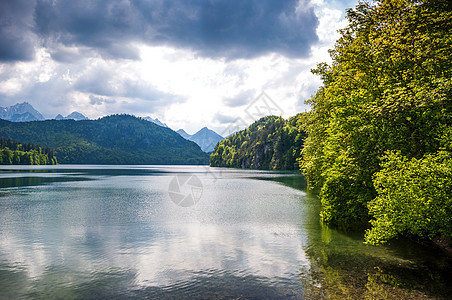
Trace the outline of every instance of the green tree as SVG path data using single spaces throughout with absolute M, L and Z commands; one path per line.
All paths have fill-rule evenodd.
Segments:
M 21 153 L 18 151 L 17 150 L 13 151 L 13 153 L 12 164 L 17 165 L 21 164 Z
M 382 170 L 376 173 L 374 181 L 378 196 L 367 204 L 374 218 L 371 222 L 372 228 L 366 232 L 366 242 L 373 244 L 384 243 L 390 239 L 406 234 L 413 235 L 423 238 L 433 238 L 437 236 L 452 236 L 452 154 L 444 150 L 434 154 L 429 154 L 420 159 L 407 159 L 398 152 L 389 152 L 384 158 L 382 165 Z
M 302 129 L 301 122 L 302 114 L 299 114 L 287 120 L 274 116 L 269 116 L 262 118 L 251 125 L 247 129 L 240 131 L 233 135 L 219 142 L 210 157 L 210 166 L 242 168 L 267 169 L 294 170 L 300 169 L 296 159 L 299 155 L 306 135 Z
M 408 159 L 421 159 L 427 154 L 446 148 L 450 151 L 450 127 L 452 115 L 451 89 L 452 85 L 452 54 L 452 5 L 450 1 L 385 0 L 371 3 L 359 3 L 354 10 L 347 10 L 348 27 L 340 31 L 341 36 L 331 53 L 333 65 L 320 64 L 314 72 L 322 77 L 323 85 L 309 101 L 312 107 L 304 119 L 304 128 L 308 134 L 302 154 L 301 168 L 311 186 L 320 188 L 320 197 L 323 205 L 322 220 L 338 225 L 366 222 L 369 218 L 368 203 L 382 191 L 374 187 L 373 176 L 382 169 L 380 162 L 388 150 L 395 150 Z
M 7 165 L 11 165 L 13 162 L 13 153 L 10 149 L 6 147 L 7 148 L 2 149 L 3 163 L 3 164 Z
M 53 155 L 53 151 L 48 148 L 42 148 L 29 143 L 24 145 L 14 140 L 10 139 L 0 138 L 0 164 L 28 165 L 39 164 L 55 164 L 57 163 L 56 159 Z

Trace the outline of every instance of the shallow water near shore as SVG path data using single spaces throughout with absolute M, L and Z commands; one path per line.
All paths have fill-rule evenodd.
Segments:
M 344 233 L 322 225 L 319 219 L 320 204 L 318 198 L 307 190 L 303 177 L 298 173 L 214 168 L 203 166 L 137 166 L 59 165 L 55 166 L 1 166 L 0 171 L 0 298 L 57 298 L 72 299 L 121 298 L 314 299 L 360 299 L 447 298 L 452 292 L 450 281 L 452 277 L 451 258 L 438 249 L 425 247 L 409 241 L 400 240 L 379 248 L 362 244 L 362 233 Z

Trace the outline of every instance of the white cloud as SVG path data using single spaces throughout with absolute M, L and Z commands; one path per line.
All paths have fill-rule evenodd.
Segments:
M 56 45 L 52 48 L 39 48 L 33 61 L 0 64 L 0 106 L 12 105 L 20 101 L 28 101 L 46 117 L 52 118 L 59 113 L 66 115 L 75 110 L 93 118 L 113 113 L 130 113 L 140 116 L 150 115 L 158 118 L 174 129 L 183 128 L 189 132 L 194 132 L 205 126 L 221 132 L 226 128 L 225 116 L 230 118 L 245 117 L 244 109 L 264 90 L 282 109 L 284 118 L 309 109 L 304 103 L 315 91 L 321 83 L 320 79 L 309 71 L 320 62 L 330 62 L 328 49 L 334 47 L 334 42 L 339 36 L 337 30 L 346 26 L 344 7 L 336 1 L 329 2 L 317 0 L 312 2 L 319 23 L 316 31 L 319 41 L 312 45 L 309 56 L 302 58 L 287 57 L 277 53 L 271 53 L 253 58 L 245 58 L 230 60 L 223 58 L 212 58 L 200 56 L 192 50 L 167 46 L 151 46 L 136 42 L 130 43 L 126 46 L 139 50 L 139 60 L 106 58 L 84 46 L 70 46 Z M 306 8 L 300 4 L 297 12 Z

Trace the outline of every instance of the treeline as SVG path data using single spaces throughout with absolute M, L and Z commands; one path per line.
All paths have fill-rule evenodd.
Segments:
M 21 143 L 11 139 L 0 138 L 0 164 L 5 165 L 52 165 L 57 164 L 57 160 L 52 149 L 46 147 L 40 148 L 42 147 L 29 143 Z
M 217 167 L 252 168 L 255 169 L 267 169 L 290 170 L 300 169 L 297 159 L 299 157 L 305 134 L 301 128 L 302 116 L 303 115 L 299 114 L 287 120 L 274 116 L 270 116 L 262 118 L 251 125 L 246 129 L 238 132 L 219 142 L 216 146 L 210 158 L 210 165 Z
M 324 84 L 309 101 L 313 109 L 306 114 L 304 128 L 308 134 L 302 153 L 301 168 L 311 186 L 319 188 L 323 208 L 322 217 L 325 222 L 341 226 L 355 223 L 370 222 L 371 226 L 365 237 L 367 243 L 378 244 L 403 235 L 431 239 L 435 237 L 452 237 L 452 25 L 452 2 L 441 0 L 420 1 L 416 0 L 380 1 L 358 4 L 355 9 L 347 11 L 348 27 L 340 31 L 341 36 L 331 53 L 333 65 L 320 64 L 314 72 L 321 76 Z
M 50 120 L 30 122 L 11 122 L 0 119 L 0 136 L 11 139 L 43 145 L 53 149 L 59 163 L 104 164 L 208 164 L 208 156 L 194 142 L 188 141 L 175 132 L 168 128 L 164 128 L 153 123 L 130 115 L 113 115 L 94 120 Z

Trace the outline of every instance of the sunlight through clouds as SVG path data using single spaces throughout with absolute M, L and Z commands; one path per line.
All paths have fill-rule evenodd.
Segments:
M 62 1 L 53 3 L 39 0 L 31 2 L 18 1 L 15 5 L 0 5 L 11 13 L 10 19 L 23 23 L 0 25 L 0 35 L 16 32 L 8 38 L 14 39 L 0 54 L 0 107 L 26 101 L 30 103 L 47 118 L 53 118 L 58 114 L 66 115 L 75 109 L 92 119 L 114 113 L 121 113 L 157 117 L 175 130 L 181 128 L 194 132 L 205 126 L 220 132 L 227 127 L 225 120 L 240 117 L 246 107 L 264 90 L 281 107 L 285 118 L 310 109 L 304 103 L 322 83 L 310 71 L 318 62 L 330 62 L 328 51 L 338 37 L 337 30 L 345 26 L 345 8 L 355 6 L 354 1 L 344 4 L 339 1 L 285 1 L 281 2 L 261 1 L 237 4 L 221 0 L 214 6 L 173 1 L 165 8 L 156 1 L 144 2 L 114 1 L 106 3 L 94 0 L 90 6 Z M 35 45 L 26 52 L 21 52 L 14 56 L 1 56 L 14 51 L 9 48 L 18 45 L 17 35 L 22 33 L 30 37 L 27 43 Z M 241 18 L 239 23 L 234 23 L 234 15 Z M 254 11 L 240 11 L 252 7 Z M 35 22 L 29 22 L 32 14 Z

